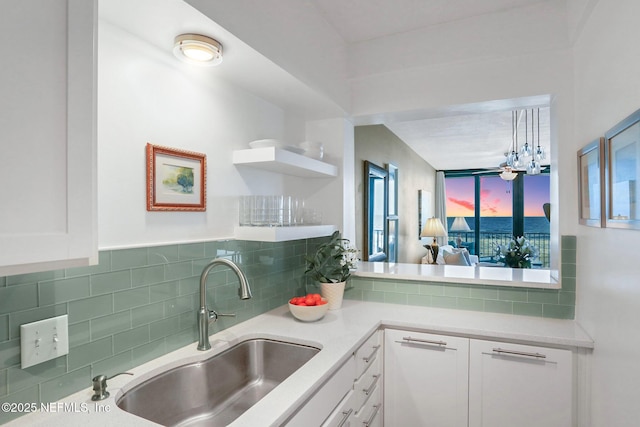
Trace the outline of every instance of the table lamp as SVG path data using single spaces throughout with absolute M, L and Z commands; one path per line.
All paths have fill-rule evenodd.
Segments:
M 454 220 L 450 229 L 450 231 L 458 231 L 458 236 L 456 242 L 458 249 L 461 245 L 462 241 L 461 236 L 461 232 L 467 232 L 471 231 L 469 226 L 464 217 L 456 217 Z
M 439 218 L 433 217 L 427 220 L 425 225 L 419 237 L 433 237 L 433 241 L 431 245 L 423 245 L 432 253 L 432 264 L 436 264 L 436 260 L 438 255 L 439 249 L 436 239 L 436 237 L 442 237 L 447 235 L 443 225 Z

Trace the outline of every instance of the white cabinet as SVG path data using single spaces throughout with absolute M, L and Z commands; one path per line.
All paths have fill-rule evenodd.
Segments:
M 385 332 L 384 376 L 385 424 L 389 426 L 415 426 L 460 427 L 467 426 L 468 394 L 468 362 L 469 340 L 465 338 L 388 329 Z
M 355 415 L 355 395 L 353 390 L 350 390 L 343 400 L 322 425 L 322 427 L 350 427 Z
M 576 402 L 574 391 L 574 363 L 575 353 L 571 350 L 431 334 L 387 329 L 385 333 L 384 384 L 385 424 L 390 426 L 411 425 L 447 427 L 535 427 L 572 427 Z
M 91 258 L 97 260 L 96 221 L 96 76 L 95 57 L 97 9 L 95 0 L 52 0 L 35 2 L 13 1 L 3 5 L 3 12 L 0 16 L 0 37 L 3 41 L 2 53 L 5 60 L 0 70 L 0 143 L 2 155 L 4 183 L 0 187 L 0 276 L 52 269 L 75 265 L 88 265 Z
M 365 403 L 353 417 L 354 422 L 353 423 L 354 426 L 373 427 L 381 427 L 384 425 L 383 404 L 383 394 L 381 385 L 377 385 L 369 398 Z
M 355 371 L 355 362 L 352 355 L 339 370 L 330 378 L 323 385 L 301 408 L 285 425 L 289 427 L 308 427 L 311 425 L 318 425 L 330 415 L 345 396 L 352 391 L 353 379 L 353 375 Z
M 560 427 L 572 427 L 573 397 L 572 389 L 573 381 L 573 353 L 569 350 L 478 340 L 473 339 L 470 344 L 469 411 L 469 427 L 526 427 L 531 426 Z
M 375 417 L 381 420 L 382 395 L 381 391 L 383 388 L 383 331 L 377 331 L 369 337 L 365 343 L 355 352 L 355 356 L 357 371 L 357 376 L 354 383 L 354 396 L 355 419 L 365 421 L 370 418 L 363 419 L 365 412 L 369 415 L 373 410 L 373 406 L 376 406 L 375 412 L 380 414 Z
M 382 331 L 376 331 L 355 351 L 344 365 L 300 408 L 296 414 L 284 424 L 288 427 L 296 426 L 307 427 L 318 424 L 324 427 L 375 426 L 382 426 L 382 379 L 383 375 L 382 350 Z

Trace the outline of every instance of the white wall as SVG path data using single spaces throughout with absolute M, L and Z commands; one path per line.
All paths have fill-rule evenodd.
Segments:
M 434 29 L 424 29 L 350 46 L 349 66 L 352 92 L 352 111 L 355 116 L 376 116 L 384 113 L 431 109 L 495 100 L 514 99 L 540 95 L 551 95 L 551 155 L 552 159 L 551 192 L 552 215 L 551 228 L 551 254 L 559 254 L 558 236 L 575 234 L 576 223 L 570 219 L 575 217 L 577 209 L 575 159 L 572 128 L 573 118 L 573 70 L 572 55 L 566 23 L 566 12 L 562 2 L 542 2 L 532 6 L 441 25 Z M 373 61 L 373 46 L 385 46 L 388 52 L 383 61 Z M 551 262 L 552 271 L 559 267 L 559 257 L 553 256 Z
M 342 237 L 353 241 L 355 237 L 354 232 L 354 196 L 352 187 L 354 168 L 353 154 L 354 138 L 354 127 L 350 121 L 342 118 L 308 121 L 306 125 L 306 138 L 311 141 L 323 141 L 324 153 L 324 161 L 338 166 L 338 178 L 328 178 L 311 181 L 307 180 L 304 191 L 309 197 L 309 206 L 321 212 L 323 216 L 323 223 L 334 224 L 341 230 Z
M 563 1 L 541 1 L 524 7 L 514 8 L 399 33 L 384 37 L 367 40 L 349 45 L 348 68 L 350 78 L 359 78 L 370 75 L 382 74 L 412 68 L 435 66 L 442 64 L 468 64 L 480 60 L 491 60 L 516 57 L 539 52 L 565 49 L 569 47 L 566 26 L 566 11 Z
M 426 253 L 419 237 L 418 210 L 418 190 L 427 190 L 431 195 L 431 199 L 427 201 L 427 206 L 434 212 L 435 190 L 435 169 L 428 163 L 421 158 L 410 148 L 386 127 L 382 125 L 356 126 L 355 133 L 355 194 L 356 207 L 355 211 L 356 241 L 358 247 L 364 250 L 364 161 L 366 160 L 384 168 L 390 163 L 398 167 L 398 181 L 399 185 L 398 198 L 398 262 L 417 264 Z
M 264 138 L 278 138 L 285 141 L 300 142 L 306 138 L 306 124 L 303 120 L 217 77 L 215 68 L 198 68 L 178 62 L 172 55 L 102 20 L 99 27 L 98 114 L 98 175 L 99 245 L 101 249 L 233 237 L 233 229 L 237 222 L 237 196 L 243 194 L 289 194 L 324 198 L 313 203 L 328 207 L 334 200 L 342 207 L 341 183 L 337 181 L 294 178 L 279 174 L 232 166 L 232 150 L 248 148 L 248 141 Z M 147 212 L 145 208 L 145 146 L 147 142 L 207 154 L 208 169 L 207 184 L 207 211 L 187 213 L 173 212 Z M 340 153 L 330 147 L 329 152 L 340 162 Z M 326 185 L 338 186 L 336 191 L 322 191 Z M 338 223 L 329 215 L 331 222 L 341 226 L 341 209 Z
M 245 42 L 312 88 L 328 96 L 344 109 L 349 111 L 350 99 L 346 74 L 346 61 L 347 46 L 335 30 L 317 11 L 316 7 L 311 2 L 295 0 L 264 1 L 260 0 L 185 0 L 190 4 L 241 39 Z
M 579 226 L 577 230 L 578 251 L 577 278 L 577 319 L 595 340 L 592 375 L 592 426 L 637 426 L 640 415 L 638 401 L 640 346 L 638 335 L 640 328 L 640 268 L 637 261 L 637 250 L 640 246 L 640 231 L 628 231 L 612 229 L 601 229 Z M 587 10 L 591 12 L 584 20 L 582 31 L 577 38 L 574 50 L 575 70 L 575 126 L 574 151 L 603 134 L 614 125 L 640 107 L 640 57 L 638 51 L 640 4 L 637 0 L 601 0 Z M 570 220 L 577 221 L 575 214 Z

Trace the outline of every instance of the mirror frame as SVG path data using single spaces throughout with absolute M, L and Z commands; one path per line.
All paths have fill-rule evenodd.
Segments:
M 368 161 L 364 161 L 364 189 L 363 196 L 364 204 L 363 227 L 364 249 L 362 253 L 364 261 L 374 262 L 387 260 L 388 230 L 387 220 L 388 208 L 388 171 L 381 167 Z M 371 184 L 373 179 L 383 179 L 383 198 L 384 202 L 383 211 L 383 228 L 384 240 L 382 252 L 371 253 L 372 236 L 370 236 L 369 227 L 372 221 L 373 210 L 372 209 L 372 201 L 371 192 L 375 189 Z

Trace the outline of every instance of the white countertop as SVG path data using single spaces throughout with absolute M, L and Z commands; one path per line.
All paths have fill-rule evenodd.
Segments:
M 503 267 L 468 266 L 425 264 L 415 264 L 376 262 L 359 262 L 357 270 L 352 275 L 359 277 L 367 277 L 383 279 L 393 279 L 423 281 L 430 281 L 450 283 L 490 285 L 514 287 L 525 287 L 547 289 L 560 289 L 561 285 L 556 279 L 558 273 L 552 274 L 554 270 L 544 269 L 515 269 Z
M 9 422 L 6 426 L 113 426 L 117 425 L 130 427 L 158 425 L 120 410 L 115 403 L 123 392 L 164 370 L 187 363 L 208 358 L 241 341 L 253 338 L 269 338 L 317 346 L 323 350 L 230 425 L 251 427 L 281 424 L 331 375 L 370 334 L 380 326 L 411 329 L 489 339 L 574 348 L 593 348 L 594 342 L 575 321 L 433 308 L 345 300 L 342 309 L 330 312 L 318 322 L 306 323 L 295 320 L 285 305 L 211 336 L 212 351 L 198 352 L 194 343 L 128 371 L 135 373 L 132 377 L 124 375 L 109 380 L 108 386 L 111 396 L 95 405 L 90 399 L 92 393 L 89 377 L 86 389 L 65 398 L 60 402 L 76 404 L 75 409 L 71 405 L 55 413 L 33 413 Z M 98 412 L 108 408 L 109 412 Z

